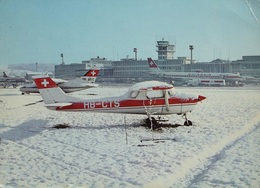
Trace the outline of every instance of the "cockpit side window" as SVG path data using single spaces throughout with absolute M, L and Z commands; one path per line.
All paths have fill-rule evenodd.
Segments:
M 130 98 L 136 98 L 138 96 L 139 92 L 140 91 L 133 91 L 132 93 L 131 91 Z
M 164 96 L 163 91 L 161 90 L 150 90 L 152 91 L 147 91 L 146 95 L 148 99 L 149 97 L 149 99 L 156 98 L 163 98 Z

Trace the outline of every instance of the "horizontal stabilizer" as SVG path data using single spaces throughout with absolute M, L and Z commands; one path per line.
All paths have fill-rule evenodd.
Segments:
M 46 107 L 62 107 L 71 105 L 73 103 L 51 103 L 53 104 L 49 104 L 43 105 Z

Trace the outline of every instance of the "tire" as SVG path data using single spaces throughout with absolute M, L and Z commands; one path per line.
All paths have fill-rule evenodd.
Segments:
M 147 118 L 145 122 L 147 127 L 150 128 L 151 128 L 151 122 L 149 118 Z
M 189 120 L 188 120 L 184 122 L 184 126 L 192 126 L 192 122 Z
M 146 123 L 145 121 L 147 127 L 151 129 L 151 121 L 152 119 L 153 129 L 153 130 L 157 128 L 158 128 L 158 123 L 155 118 L 152 117 L 151 120 L 148 118 L 146 119 Z

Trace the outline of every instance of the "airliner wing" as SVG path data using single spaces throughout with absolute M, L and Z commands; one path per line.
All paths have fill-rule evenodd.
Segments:
M 64 83 L 69 81 L 61 79 L 53 78 L 52 77 L 53 81 L 57 84 L 59 84 Z
M 79 84 L 83 87 L 98 87 L 99 85 L 100 84 L 90 83 L 81 83 Z

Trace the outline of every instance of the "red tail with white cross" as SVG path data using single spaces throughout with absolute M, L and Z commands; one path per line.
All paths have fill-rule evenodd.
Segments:
M 35 78 L 34 76 L 34 81 L 46 105 L 50 106 L 50 104 L 55 105 L 56 103 L 60 103 L 62 102 L 64 103 L 70 101 L 74 97 L 66 95 L 62 89 L 48 76 L 36 76 Z
M 41 78 L 35 78 L 34 81 L 38 89 L 54 88 L 58 87 L 58 85 L 49 77 L 45 77 Z
M 85 75 L 81 77 L 81 79 L 89 83 L 93 83 L 95 82 L 97 77 L 99 73 L 99 68 L 95 68 L 97 67 L 90 69 Z
M 84 76 L 94 77 L 98 76 L 99 72 L 99 69 L 90 69 Z

